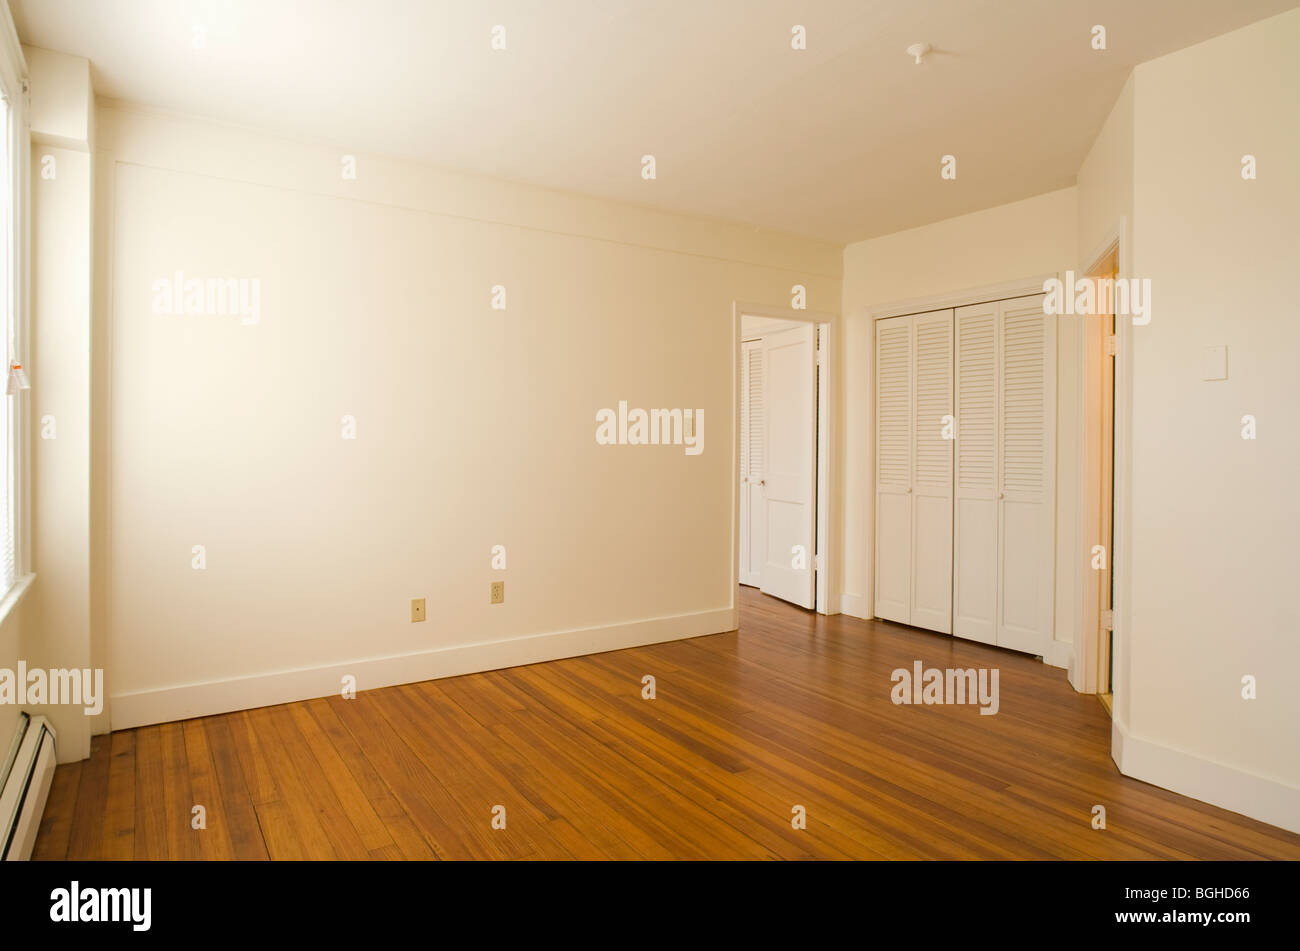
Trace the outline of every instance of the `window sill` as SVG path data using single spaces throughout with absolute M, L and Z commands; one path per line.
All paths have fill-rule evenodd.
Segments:
M 16 580 L 6 595 L 0 601 L 0 627 L 6 622 L 10 614 L 17 606 L 25 596 L 36 576 L 34 573 L 29 573 Z

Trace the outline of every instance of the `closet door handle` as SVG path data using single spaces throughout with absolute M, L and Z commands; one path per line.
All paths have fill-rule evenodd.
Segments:
M 913 492 L 913 488 L 908 486 L 907 490 L 907 494 L 911 494 Z
M 999 492 L 998 495 L 998 499 L 1000 500 L 1005 499 L 1005 492 Z

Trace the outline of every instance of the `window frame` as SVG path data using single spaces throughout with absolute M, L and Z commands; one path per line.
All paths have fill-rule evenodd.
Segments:
M 12 322 L 13 358 L 23 363 L 31 378 L 28 358 L 31 286 L 30 143 L 30 86 L 26 62 L 7 4 L 0 25 L 0 92 L 8 103 L 5 135 L 10 157 L 7 178 L 0 186 L 6 188 L 9 212 L 5 220 L 7 265 L 10 276 L 3 303 Z M 0 623 L 32 581 L 31 528 L 31 400 L 22 391 L 8 399 L 9 453 L 3 464 L 10 482 L 10 521 L 14 547 L 14 582 L 8 591 L 0 592 Z

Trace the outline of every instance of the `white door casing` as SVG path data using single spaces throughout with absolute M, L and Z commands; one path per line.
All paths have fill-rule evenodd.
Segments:
M 816 355 L 813 324 L 807 324 L 763 337 L 762 347 L 765 471 L 762 489 L 762 523 L 764 554 L 761 569 L 761 591 L 810 609 L 814 603 L 816 447 Z

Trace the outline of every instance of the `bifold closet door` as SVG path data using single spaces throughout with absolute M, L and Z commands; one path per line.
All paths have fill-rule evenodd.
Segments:
M 953 440 L 945 437 L 945 417 L 953 413 L 953 310 L 885 319 L 876 323 L 876 493 L 875 616 L 951 634 Z
M 877 617 L 902 623 L 911 623 L 912 513 L 911 498 L 913 399 L 913 337 L 912 318 L 904 316 L 876 321 L 876 411 L 875 588 L 874 613 Z
M 954 632 L 957 636 L 1040 654 L 1051 638 L 1054 583 L 1055 419 L 1056 323 L 1042 312 L 1042 295 L 959 308 L 956 312 L 956 395 L 957 419 L 953 574 Z
M 956 411 L 953 574 L 953 634 L 990 644 L 997 643 L 999 490 L 998 417 L 998 303 L 985 303 L 955 309 L 955 397 Z
M 949 425 L 953 411 L 953 310 L 945 310 L 912 317 L 913 389 L 911 511 L 911 541 L 910 624 L 945 633 L 952 633 L 953 481 L 953 438 Z
M 1001 564 L 997 645 L 1038 654 L 1044 653 L 1053 633 L 1054 584 L 1055 422 L 1056 320 L 1043 314 L 1043 296 L 1007 300 L 1000 303 L 1000 362 L 999 411 L 1000 419 L 999 552 Z

